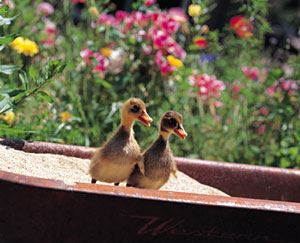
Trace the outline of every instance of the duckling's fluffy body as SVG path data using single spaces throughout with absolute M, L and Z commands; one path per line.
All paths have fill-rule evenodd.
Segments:
M 139 146 L 134 137 L 133 124 L 137 120 L 150 127 L 149 121 L 152 121 L 151 117 L 147 114 L 145 105 L 143 101 L 132 97 L 131 99 L 127 100 L 122 107 L 121 114 L 122 115 L 121 124 L 109 140 L 103 144 L 103 146 L 98 149 L 92 157 L 89 169 L 89 173 L 92 178 L 92 183 L 94 183 L 98 180 L 103 182 L 119 184 L 118 183 L 126 180 L 132 172 L 136 164 L 142 173 L 144 173 L 144 166 Z
M 91 160 L 90 169 L 90 174 L 92 178 L 101 181 L 109 183 L 125 181 L 133 170 L 135 165 L 142 160 L 140 153 L 140 148 L 136 141 L 134 137 L 134 132 L 131 130 L 130 134 L 126 132 L 124 126 L 120 126 L 111 138 L 100 148 L 96 151 Z
M 131 186 L 141 188 L 154 189 L 158 189 L 164 185 L 169 179 L 171 172 L 176 178 L 176 172 L 177 170 L 175 161 L 171 150 L 169 146 L 168 138 L 171 133 L 175 133 L 176 134 L 183 139 L 187 136 L 182 126 L 182 116 L 178 113 L 173 111 L 169 111 L 164 114 L 161 119 L 160 126 L 159 136 L 154 142 L 147 150 L 143 152 L 143 159 L 145 170 L 144 174 L 136 167 L 130 176 L 127 181 L 127 186 Z
M 162 137 L 164 136 L 159 136 L 157 139 L 143 154 L 145 170 L 145 175 L 143 175 L 137 167 L 135 169 L 128 180 L 127 184 L 139 188 L 158 189 L 164 185 L 169 179 L 171 173 L 175 174 L 177 169 L 175 161 L 173 157 L 172 152 L 169 146 L 169 142 Z

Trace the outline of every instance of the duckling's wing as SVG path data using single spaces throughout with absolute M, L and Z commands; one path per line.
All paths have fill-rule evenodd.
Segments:
M 143 158 L 142 156 L 139 156 L 137 163 L 138 166 L 140 171 L 144 176 L 145 174 L 145 168 Z

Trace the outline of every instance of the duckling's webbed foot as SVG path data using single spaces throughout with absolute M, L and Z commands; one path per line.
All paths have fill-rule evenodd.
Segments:
M 113 184 L 116 186 L 119 186 L 119 182 Z
M 97 180 L 95 179 L 91 179 L 91 183 L 94 184 L 96 184 Z
M 127 187 L 133 187 L 133 185 L 127 183 L 126 186 Z

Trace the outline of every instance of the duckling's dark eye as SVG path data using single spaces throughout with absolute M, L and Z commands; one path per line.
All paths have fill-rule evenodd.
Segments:
M 170 118 L 170 124 L 169 122 L 170 126 L 175 127 L 177 126 L 177 122 L 174 118 Z
M 168 119 L 163 119 L 163 123 L 164 127 L 171 128 L 175 128 L 177 126 L 177 122 L 174 118 L 170 118 Z
M 135 113 L 139 112 L 140 109 L 141 108 L 136 105 L 132 105 L 134 106 L 130 109 L 131 111 L 131 112 Z

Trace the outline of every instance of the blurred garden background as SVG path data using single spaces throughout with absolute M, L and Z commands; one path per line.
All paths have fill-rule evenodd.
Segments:
M 161 116 L 166 110 L 174 110 L 183 114 L 183 124 L 188 135 L 185 141 L 171 135 L 170 144 L 175 156 L 290 168 L 299 168 L 300 162 L 300 35 L 300 3 L 296 0 L 197 0 L 157 1 L 153 0 L 125 1 L 90 0 L 22 0 L 2 0 L 0 17 L 0 137 L 53 142 L 89 146 L 100 146 L 120 124 L 119 110 L 122 103 L 130 97 L 139 97 L 146 103 L 148 113 L 154 120 L 153 125 L 149 128 L 137 122 L 134 128 L 136 139 L 144 150 L 158 135 L 158 123 Z

